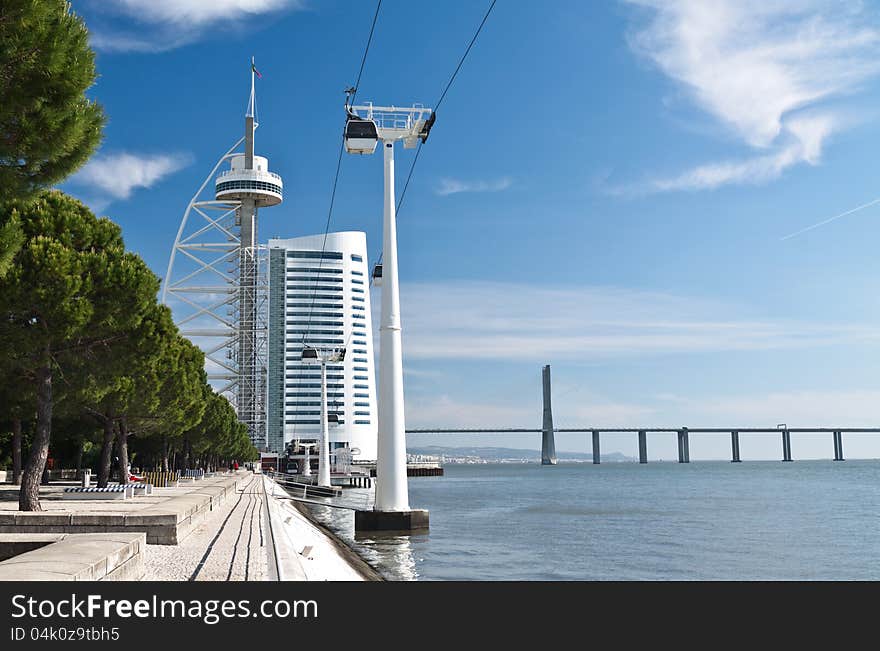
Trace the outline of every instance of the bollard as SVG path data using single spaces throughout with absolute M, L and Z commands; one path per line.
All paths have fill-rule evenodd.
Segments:
M 90 487 L 90 469 L 85 469 L 82 476 L 81 483 L 81 487 Z

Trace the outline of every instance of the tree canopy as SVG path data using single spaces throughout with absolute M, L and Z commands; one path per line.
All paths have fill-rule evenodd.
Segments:
M 75 433 L 75 445 L 62 446 L 83 453 L 87 443 L 91 450 L 95 432 L 102 432 L 99 483 L 107 483 L 115 444 L 120 481 L 127 482 L 128 438 L 134 435 L 138 449 L 166 467 L 177 452 L 184 463 L 216 464 L 229 459 L 252 460 L 257 453 L 229 402 L 207 384 L 202 350 L 180 335 L 167 307 L 157 304 L 159 281 L 139 256 L 125 250 L 119 227 L 108 219 L 95 217 L 84 204 L 58 191 L 42 191 L 30 200 L 13 200 L 0 205 L 0 227 L 15 222 L 24 240 L 0 286 L 0 395 L 5 397 L 0 423 L 12 422 L 20 446 L 23 419 L 33 418 L 33 435 L 22 478 L 20 509 L 39 510 L 39 480 L 48 457 L 53 421 L 78 424 L 89 416 L 92 425 L 65 428 Z M 161 451 L 157 460 L 155 440 L 161 440 Z
M 89 46 L 87 29 L 82 19 L 74 14 L 66 0 L 4 0 L 0 5 L 0 143 L 0 197 L 24 197 L 42 188 L 50 187 L 78 169 L 92 154 L 100 142 L 105 118 L 102 108 L 84 95 L 96 78 L 94 53 Z M 3 237 L 0 233 L 0 257 L 4 252 Z

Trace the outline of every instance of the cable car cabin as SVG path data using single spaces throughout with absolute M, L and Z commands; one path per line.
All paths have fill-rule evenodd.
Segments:
M 334 413 L 330 413 L 327 417 L 328 424 L 333 425 L 338 425 L 339 423 L 339 414 Z
M 372 276 L 372 283 L 375 288 L 381 286 L 383 268 L 382 264 L 376 264 L 373 269 Z
M 314 348 L 309 348 L 307 347 L 303 349 L 301 359 L 306 360 L 318 360 L 318 351 Z
M 377 127 L 374 121 L 369 119 L 361 118 L 349 111 L 345 129 L 345 145 L 347 153 L 356 154 L 373 154 L 376 148 L 378 140 L 378 134 Z

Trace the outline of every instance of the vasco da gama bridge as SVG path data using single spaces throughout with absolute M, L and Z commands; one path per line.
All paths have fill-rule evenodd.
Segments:
M 599 428 L 591 427 L 553 428 L 551 396 L 550 365 L 543 366 L 543 419 L 542 428 L 421 428 L 407 429 L 406 434 L 483 433 L 507 434 L 512 433 L 542 433 L 542 465 L 553 465 L 557 463 L 554 433 L 592 433 L 592 464 L 599 464 L 601 460 L 600 438 L 602 433 L 636 433 L 638 437 L 639 463 L 648 464 L 647 434 L 676 434 L 678 445 L 678 463 L 690 463 L 689 438 L 690 433 L 729 434 L 731 442 L 731 462 L 741 462 L 739 434 L 744 433 L 763 433 L 781 436 L 783 462 L 792 462 L 791 433 L 831 433 L 832 437 L 834 461 L 844 461 L 842 434 L 847 433 L 880 433 L 880 428 L 792 428 L 783 423 L 771 428 L 617 428 L 611 427 Z

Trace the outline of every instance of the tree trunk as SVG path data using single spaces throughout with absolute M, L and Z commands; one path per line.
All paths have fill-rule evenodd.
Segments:
M 21 486 L 19 494 L 19 511 L 41 511 L 39 496 L 39 490 L 41 479 L 46 463 L 51 435 L 52 403 L 52 376 L 49 351 L 44 352 L 43 366 L 37 370 L 37 407 L 35 431 L 28 458 L 22 477 Z
M 21 463 L 22 449 L 22 422 L 20 418 L 14 418 L 12 422 L 13 432 L 12 442 L 13 484 L 20 485 L 21 481 L 22 467 Z
M 162 451 L 162 470 L 166 472 L 169 470 L 168 451 L 168 446 L 167 437 L 163 436 Z
M 120 480 L 120 484 L 124 485 L 129 483 L 127 434 L 126 430 L 125 419 L 124 418 L 119 421 L 116 441 L 118 454 L 118 468 Z
M 103 423 L 103 433 L 104 433 L 99 472 L 98 475 L 98 487 L 103 488 L 107 486 L 109 480 L 111 468 L 113 441 L 114 436 L 113 423 L 111 418 L 105 417 Z
M 80 439 L 79 444 L 77 449 L 76 462 L 77 476 L 82 470 L 82 464 L 84 452 L 84 439 Z

